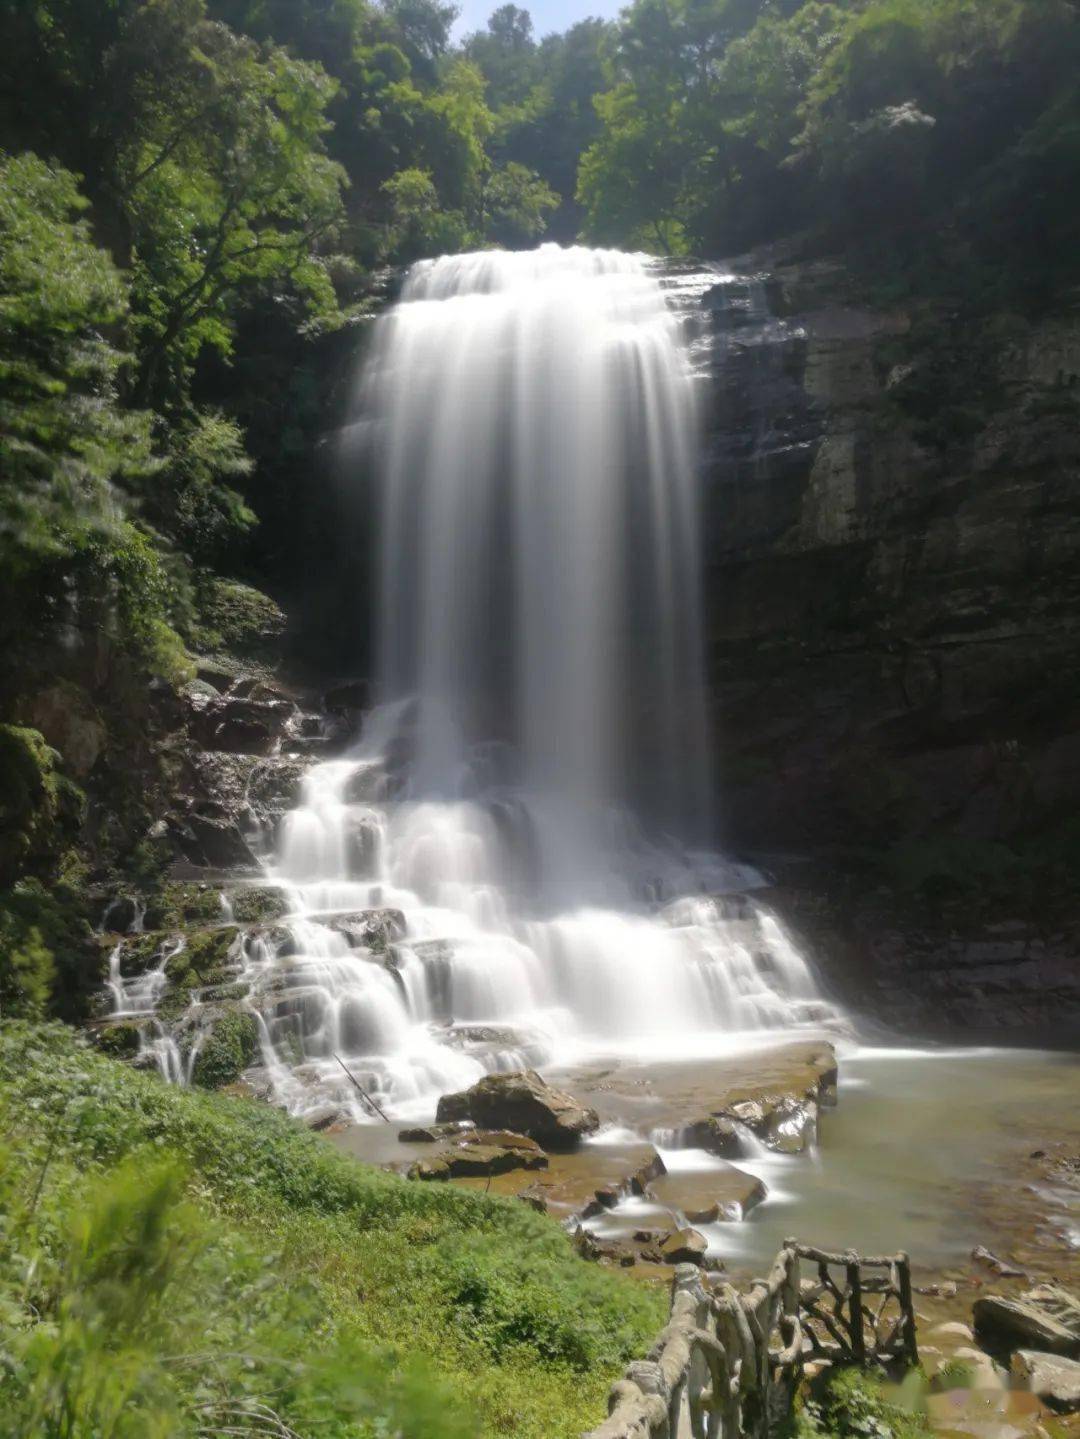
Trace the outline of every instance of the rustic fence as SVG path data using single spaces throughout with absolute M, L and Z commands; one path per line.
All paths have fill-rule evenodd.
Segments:
M 694 1265 L 679 1266 L 675 1273 L 670 1318 L 646 1360 L 633 1363 L 611 1391 L 608 1420 L 583 1439 L 764 1439 L 788 1411 L 807 1359 L 856 1364 L 918 1363 L 909 1257 L 861 1258 L 853 1253 L 830 1253 L 787 1240 L 766 1279 L 755 1279 L 745 1294 L 727 1284 L 713 1285 Z M 813 1266 L 817 1277 L 802 1278 L 803 1265 Z

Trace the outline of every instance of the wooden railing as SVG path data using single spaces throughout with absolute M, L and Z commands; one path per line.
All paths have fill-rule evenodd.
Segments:
M 838 1364 L 918 1364 L 909 1258 L 904 1254 L 881 1258 L 861 1258 L 853 1253 L 835 1254 L 805 1246 L 790 1238 L 775 1259 L 768 1278 L 754 1280 L 746 1294 L 725 1283 L 714 1285 L 693 1265 L 678 1266 L 674 1274 L 670 1319 L 645 1360 L 632 1363 L 610 1394 L 608 1420 L 582 1439 L 765 1439 L 789 1411 L 806 1359 L 826 1359 Z M 802 1263 L 815 1265 L 817 1278 L 802 1280 Z

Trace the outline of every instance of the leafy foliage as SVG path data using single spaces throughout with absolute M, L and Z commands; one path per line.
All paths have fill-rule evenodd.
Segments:
M 519 1203 L 443 1186 L 416 1185 L 359 1164 L 265 1106 L 174 1088 L 81 1049 L 64 1030 L 8 1024 L 0 1028 L 0 1131 L 8 1136 L 0 1226 L 0 1297 L 16 1357 L 0 1378 L 5 1413 L 20 1416 L 12 1434 L 113 1435 L 196 1432 L 203 1407 L 267 1405 L 302 1433 L 440 1439 L 499 1434 L 531 1439 L 576 1434 L 602 1409 L 605 1384 L 661 1323 L 664 1298 L 627 1279 L 580 1263 L 559 1227 Z M 60 1399 L 79 1407 L 81 1428 L 32 1428 Z

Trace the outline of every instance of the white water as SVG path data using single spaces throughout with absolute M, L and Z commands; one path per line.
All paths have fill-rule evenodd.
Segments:
M 749 1033 L 829 1020 L 807 966 L 778 922 L 748 896 L 761 876 L 706 850 L 712 798 L 702 660 L 695 398 L 681 322 L 667 306 L 655 272 L 642 256 L 548 246 L 528 254 L 483 253 L 418 264 L 379 330 L 360 390 L 361 422 L 381 494 L 380 699 L 351 755 L 308 773 L 301 805 L 284 820 L 267 873 L 290 893 L 291 922 L 243 943 L 242 975 L 262 1032 L 263 1079 L 278 1102 L 307 1116 L 339 1109 L 358 1119 L 371 1117 L 341 1063 L 394 1116 L 430 1114 L 440 1094 L 473 1083 L 485 1070 L 565 1063 L 588 1052 L 711 1053 Z M 370 909 L 392 910 L 392 946 L 356 942 L 355 917 Z
M 316 767 L 306 778 L 302 805 L 285 819 L 269 874 L 288 888 L 296 912 L 284 943 L 248 942 L 245 973 L 262 1026 L 265 1072 L 278 1099 L 300 1113 L 335 1104 L 359 1119 L 368 1115 L 337 1059 L 394 1115 L 430 1113 L 439 1094 L 471 1083 L 486 1070 L 562 1062 L 599 1049 L 679 1054 L 689 1035 L 710 1050 L 742 1033 L 827 1020 L 809 970 L 777 921 L 745 894 L 760 877 L 704 849 L 712 800 L 701 658 L 694 382 L 686 364 L 684 335 L 643 257 L 549 246 L 528 254 L 485 253 L 416 265 L 397 306 L 381 321 L 360 397 L 382 499 L 380 698 L 351 757 Z M 377 908 L 393 910 L 396 940 L 388 954 L 350 943 L 335 918 Z

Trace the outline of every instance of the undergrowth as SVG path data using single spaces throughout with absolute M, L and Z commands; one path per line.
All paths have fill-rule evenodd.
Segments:
M 642 1352 L 663 1320 L 664 1296 L 578 1260 L 558 1227 L 519 1203 L 439 1186 L 414 1185 L 357 1163 L 278 1113 L 247 1101 L 172 1088 L 85 1049 L 68 1029 L 13 1023 L 0 1025 L 0 1400 L 11 1439 L 115 1439 L 216 1433 L 351 1436 L 357 1439 L 458 1439 L 500 1435 L 539 1439 L 574 1435 L 600 1421 L 609 1380 L 630 1356 Z

